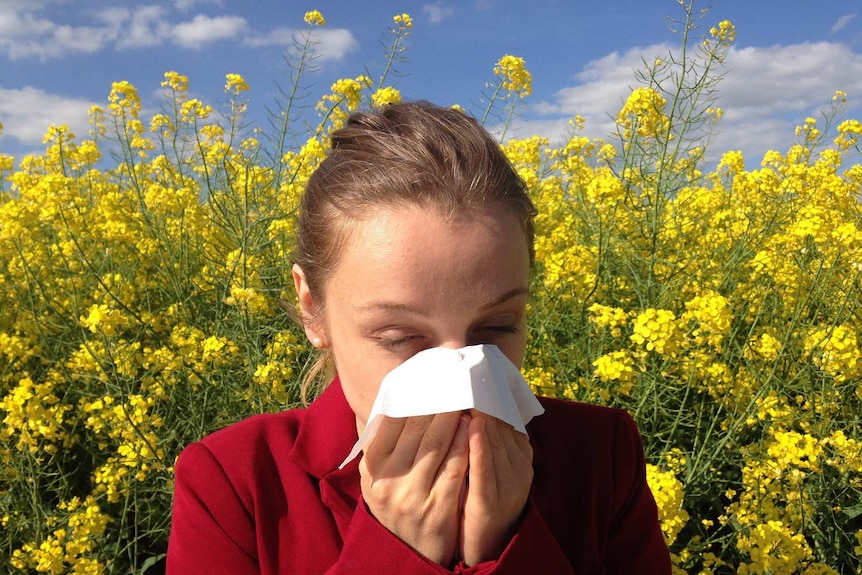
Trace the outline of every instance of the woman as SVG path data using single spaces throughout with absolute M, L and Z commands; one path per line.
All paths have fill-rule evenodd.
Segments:
M 545 412 L 528 424 L 529 439 L 504 422 L 475 411 L 385 420 L 361 458 L 337 469 L 364 427 L 383 375 L 425 348 L 494 344 L 518 367 L 525 354 L 525 316 L 533 248 L 533 208 L 523 185 L 492 138 L 462 112 L 411 102 L 351 116 L 346 127 L 333 134 L 331 153 L 311 178 L 302 201 L 293 274 L 305 332 L 338 375 L 308 409 L 251 417 L 186 448 L 176 464 L 176 486 L 168 561 L 169 573 L 184 573 L 670 573 L 669 556 L 659 528 L 655 503 L 646 484 L 642 445 L 634 422 L 623 411 L 543 398 Z

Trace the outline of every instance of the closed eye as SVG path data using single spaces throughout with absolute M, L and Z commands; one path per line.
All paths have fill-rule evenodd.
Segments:
M 422 336 L 414 335 L 399 335 L 401 336 L 385 337 L 379 336 L 375 338 L 377 345 L 385 349 L 396 350 L 413 344 L 420 340 Z
M 496 325 L 494 326 L 486 326 L 478 329 L 481 331 L 486 331 L 504 333 L 513 333 L 513 334 L 518 332 L 518 327 L 514 325 Z
M 502 324 L 498 325 L 490 325 L 477 327 L 474 331 L 471 340 L 471 344 L 495 343 L 509 336 L 509 335 L 518 333 L 519 329 L 516 324 Z
M 396 330 L 387 330 L 373 337 L 376 345 L 384 349 L 401 353 L 407 350 L 419 350 L 424 349 L 432 345 L 423 334 L 411 333 L 400 333 Z M 493 343 L 510 334 L 517 334 L 520 330 L 516 323 L 504 323 L 479 326 L 474 328 L 471 336 L 466 343 L 470 345 L 485 343 Z M 387 332 L 392 334 L 387 336 Z

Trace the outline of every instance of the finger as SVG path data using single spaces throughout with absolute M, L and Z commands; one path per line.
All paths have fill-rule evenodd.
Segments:
M 400 418 L 384 418 L 378 431 L 378 436 L 372 442 L 365 457 L 376 464 L 368 463 L 367 467 L 379 477 L 388 476 L 401 476 L 413 472 L 425 478 L 420 481 L 425 488 L 430 487 L 441 463 L 446 456 L 457 429 L 460 413 L 453 412 L 441 414 Z
M 449 453 L 460 426 L 461 412 L 448 412 L 435 415 L 424 432 L 415 451 L 414 464 L 417 468 L 430 472 L 431 480 L 436 476 L 443 461 Z
M 478 491 L 486 494 L 489 485 L 495 482 L 493 452 L 487 432 L 487 417 L 480 413 L 476 413 L 469 425 L 469 478 L 471 491 Z
M 488 495 L 494 499 L 498 498 L 500 491 L 506 488 L 504 483 L 512 478 L 512 464 L 509 453 L 509 435 L 506 430 L 507 424 L 494 417 L 488 416 L 485 421 L 485 427 L 493 469 L 492 480 L 486 488 Z
M 471 481 L 477 480 L 482 482 L 477 486 L 486 496 L 495 497 L 501 490 L 506 489 L 506 483 L 514 477 L 531 469 L 532 459 L 532 449 L 525 434 L 519 432 L 510 425 L 494 417 L 479 413 L 474 419 L 481 419 L 481 425 L 471 437 L 470 450 L 470 471 Z
M 488 423 L 492 445 L 499 445 L 501 449 L 495 450 L 495 455 L 500 460 L 494 459 L 498 465 L 507 465 L 513 468 L 524 464 L 525 460 L 532 462 L 532 450 L 527 435 L 518 431 L 511 424 L 490 416 Z M 495 436 L 499 441 L 494 441 Z
M 408 473 L 413 466 L 417 450 L 427 429 L 433 420 L 433 416 L 415 416 L 403 418 L 393 418 L 385 417 L 371 446 L 370 452 L 365 455 L 378 463 L 376 469 L 379 476 L 400 476 Z M 378 439 L 381 439 L 378 447 Z
M 471 417 L 462 413 L 459 417 L 457 429 L 447 453 L 440 465 L 437 476 L 437 482 L 452 483 L 460 494 L 461 487 L 465 480 L 469 461 L 468 456 L 468 430 Z
M 423 440 L 424 436 L 434 419 L 434 415 L 428 415 L 424 416 L 412 416 L 405 418 L 405 423 L 392 454 L 405 461 L 412 467 L 417 452 Z
M 515 449 L 510 449 L 510 458 L 516 457 L 519 465 L 525 463 L 530 466 L 532 466 L 533 456 L 533 450 L 528 435 L 517 431 L 512 428 L 511 438 L 514 443 Z
M 372 441 L 364 448 L 364 458 L 378 461 L 386 457 L 394 451 L 406 422 L 406 418 L 393 418 L 382 415 L 378 429 Z

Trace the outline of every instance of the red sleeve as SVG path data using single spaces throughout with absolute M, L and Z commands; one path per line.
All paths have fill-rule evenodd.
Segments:
M 503 575 L 519 575 L 525 573 L 539 573 L 553 575 L 575 575 L 570 563 L 534 505 L 530 502 L 526 513 L 516 534 L 498 560 L 485 562 L 471 567 L 461 565 L 456 568 L 456 572 L 465 575 L 484 575 L 488 574 Z
M 195 443 L 186 447 L 175 464 L 175 485 L 171 526 L 167 558 L 167 572 L 173 575 L 186 575 L 220 573 L 229 573 L 239 575 L 259 573 L 253 518 L 243 504 L 221 466 L 205 446 Z
M 607 575 L 620 574 L 635 575 L 641 573 L 647 575 L 671 574 L 670 555 L 661 531 L 656 504 L 647 483 L 644 453 L 642 441 L 635 422 L 628 413 L 620 410 L 614 448 L 614 508 L 609 529 L 605 559 Z
M 175 487 L 171 531 L 168 549 L 167 568 L 168 575 L 186 575 L 224 573 L 235 575 L 256 574 L 260 573 L 254 518 L 243 503 L 220 464 L 205 445 L 197 443 L 187 446 L 175 465 Z M 338 561 L 325 572 L 329 575 L 367 573 L 409 573 L 419 575 L 453 574 L 451 570 L 427 560 L 380 524 L 367 510 L 364 502 L 360 500 L 351 521 Z
M 360 501 L 353 518 L 338 564 L 327 571 L 328 575 L 355 573 L 408 573 L 420 575 L 462 574 L 466 575 L 542 573 L 552 575 L 574 574 L 570 565 L 537 511 L 530 505 L 518 531 L 500 558 L 471 567 L 460 565 L 453 571 L 425 559 L 384 527 L 368 512 L 364 502 Z
M 360 499 L 355 510 L 338 562 L 327 571 L 327 575 L 342 575 L 364 573 L 407 573 L 419 575 L 432 575 L 453 574 L 450 570 L 423 557 L 377 521 L 368 510 L 364 502 Z

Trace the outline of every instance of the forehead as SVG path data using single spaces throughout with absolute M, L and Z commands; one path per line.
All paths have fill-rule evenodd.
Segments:
M 402 256 L 419 261 L 451 257 L 455 251 L 465 254 L 477 252 L 500 252 L 518 245 L 526 246 L 526 236 L 515 215 L 501 206 L 495 206 L 467 209 L 457 212 L 445 212 L 435 207 L 410 206 L 378 209 L 366 217 L 352 222 L 343 250 L 342 256 L 381 257 Z
M 411 206 L 381 209 L 369 216 L 351 223 L 342 248 L 339 263 L 329 279 L 327 291 L 350 285 L 350 290 L 341 290 L 341 297 L 371 297 L 385 293 L 408 292 L 425 297 L 435 297 L 447 285 L 456 285 L 467 290 L 498 289 L 501 284 L 526 284 L 529 273 L 529 251 L 525 232 L 516 215 L 502 206 L 483 207 L 450 216 L 434 209 Z

